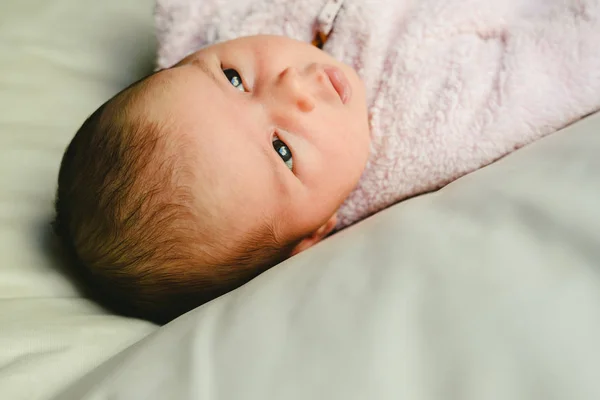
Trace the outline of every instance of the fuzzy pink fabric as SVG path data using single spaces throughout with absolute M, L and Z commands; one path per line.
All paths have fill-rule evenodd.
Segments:
M 345 0 L 324 50 L 356 69 L 366 83 L 372 140 L 371 157 L 359 184 L 339 210 L 339 229 L 406 198 L 436 189 L 600 108 L 600 6 L 597 0 Z M 156 21 L 159 45 L 158 67 L 168 67 L 186 55 L 208 44 L 253 34 L 279 34 L 306 41 L 313 39 L 315 20 L 326 0 L 157 0 Z

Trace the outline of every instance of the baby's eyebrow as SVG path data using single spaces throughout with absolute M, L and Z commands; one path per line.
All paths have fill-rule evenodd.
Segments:
M 220 82 L 218 78 L 215 74 L 214 72 L 204 61 L 196 59 L 191 60 L 191 65 L 200 69 L 206 74 L 217 84 Z

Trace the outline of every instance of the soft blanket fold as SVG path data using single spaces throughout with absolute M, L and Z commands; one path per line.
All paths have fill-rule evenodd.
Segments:
M 558 129 L 600 108 L 600 8 L 598 0 L 345 0 L 324 50 L 355 68 L 366 83 L 372 140 L 372 154 L 359 184 L 339 210 L 338 228 L 342 228 L 405 198 L 438 188 L 463 175 L 496 160 L 509 152 Z M 306 41 L 313 39 L 315 20 L 326 0 L 305 0 L 298 2 L 278 0 L 157 0 L 158 68 L 170 66 L 187 54 L 211 43 L 254 34 L 280 34 Z

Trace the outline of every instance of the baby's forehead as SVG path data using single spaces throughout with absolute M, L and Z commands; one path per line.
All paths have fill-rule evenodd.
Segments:
M 112 119 L 114 123 L 130 126 L 132 131 L 128 133 L 142 136 L 169 137 L 176 135 L 176 117 L 170 109 L 168 101 L 162 101 L 163 96 L 166 92 L 168 86 L 173 84 L 169 78 L 160 76 L 156 73 L 139 81 L 125 89 L 108 102 L 104 113 L 106 118 Z
M 219 215 L 230 224 L 254 224 L 258 218 L 265 218 L 265 208 L 275 208 L 269 203 L 282 198 L 278 170 L 281 174 L 280 164 L 271 149 L 261 141 L 253 140 L 256 136 L 250 133 L 247 126 L 232 118 L 227 109 L 220 111 L 227 103 L 209 103 L 210 97 L 204 93 L 197 95 L 194 91 L 201 91 L 206 80 L 210 86 L 210 78 L 195 80 L 196 70 L 185 71 L 165 71 L 157 73 L 133 87 L 125 96 L 128 100 L 128 118 L 136 119 L 154 127 L 151 133 L 157 140 L 154 168 L 170 164 L 174 166 L 177 180 L 182 184 L 189 187 L 190 198 L 200 203 L 199 207 L 210 209 L 212 214 Z M 141 135 L 149 134 L 143 130 L 135 133 Z M 186 86 L 190 81 L 198 87 Z

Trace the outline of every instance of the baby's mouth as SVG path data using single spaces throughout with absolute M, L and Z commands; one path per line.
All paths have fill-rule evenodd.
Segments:
M 347 104 L 351 97 L 352 93 L 351 87 L 349 82 L 345 75 L 339 68 L 332 66 L 325 66 L 324 70 L 328 77 L 331 83 L 338 94 L 343 104 Z

